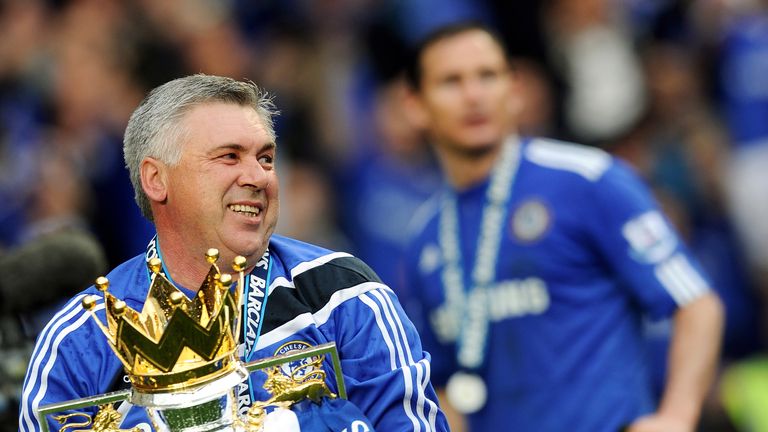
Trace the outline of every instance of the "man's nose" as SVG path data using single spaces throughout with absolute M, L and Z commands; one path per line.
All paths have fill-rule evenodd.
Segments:
M 463 93 L 465 98 L 469 101 L 475 102 L 481 98 L 483 94 L 484 90 L 482 82 L 476 79 L 469 79 L 464 82 L 463 88 Z
M 265 167 L 260 164 L 258 160 L 254 159 L 248 159 L 241 162 L 240 167 L 240 173 L 238 179 L 238 185 L 242 187 L 247 187 L 254 188 L 258 190 L 265 189 L 269 183 L 270 178 Z

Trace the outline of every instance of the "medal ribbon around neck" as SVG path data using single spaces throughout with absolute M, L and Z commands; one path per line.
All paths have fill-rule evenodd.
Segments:
M 502 153 L 492 170 L 484 204 L 474 266 L 471 276 L 471 287 L 465 288 L 460 248 L 459 219 L 456 195 L 451 191 L 446 193 L 440 215 L 439 226 L 439 244 L 444 256 L 445 264 L 441 275 L 448 309 L 453 317 L 453 322 L 464 322 L 464 326 L 458 330 L 456 348 L 457 361 L 462 369 L 477 371 L 483 366 L 488 335 L 489 320 L 488 315 L 488 289 L 495 279 L 502 231 L 512 188 L 519 166 L 521 144 L 514 138 L 508 138 L 503 145 Z
M 268 247 L 254 268 L 245 278 L 242 289 L 243 299 L 243 323 L 242 327 L 243 335 L 243 352 L 242 357 L 245 362 L 250 362 L 253 358 L 260 335 L 264 318 L 269 291 L 269 283 L 271 278 L 272 262 Z M 145 258 L 146 264 L 153 258 L 159 258 L 162 263 L 161 271 L 172 284 L 174 284 L 162 258 L 159 242 L 156 234 L 148 244 Z M 253 402 L 253 386 L 249 375 L 249 385 L 251 396 Z M 151 282 L 151 273 L 147 270 L 148 277 Z

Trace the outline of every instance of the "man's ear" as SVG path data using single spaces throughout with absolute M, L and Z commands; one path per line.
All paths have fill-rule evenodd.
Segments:
M 426 130 L 429 125 L 429 115 L 424 105 L 420 94 L 419 94 L 414 90 L 409 88 L 405 92 L 402 105 L 405 111 L 405 115 L 409 122 L 419 129 Z
M 167 166 L 159 160 L 149 157 L 145 157 L 140 164 L 140 175 L 142 187 L 150 201 L 163 202 L 166 200 L 168 187 L 167 182 Z

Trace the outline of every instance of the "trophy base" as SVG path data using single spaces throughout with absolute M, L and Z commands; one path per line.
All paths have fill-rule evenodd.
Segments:
M 237 432 L 241 430 L 237 427 L 236 400 L 233 388 L 246 379 L 249 374 L 243 365 L 238 362 L 234 370 L 226 375 L 212 382 L 181 391 L 177 391 L 166 393 L 142 393 L 134 390 L 131 395 L 131 403 L 145 407 L 158 432 Z
M 157 432 L 238 432 L 242 431 L 237 420 L 234 391 L 228 391 L 227 393 L 207 402 L 202 403 L 195 406 L 181 408 L 153 409 L 146 409 Z

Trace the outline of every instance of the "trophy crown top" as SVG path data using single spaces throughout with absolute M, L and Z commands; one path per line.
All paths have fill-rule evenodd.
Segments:
M 95 284 L 98 290 L 103 292 L 107 290 L 109 286 L 109 281 L 106 277 L 102 276 L 101 276 L 96 279 Z
M 160 259 L 156 257 L 155 258 L 151 258 L 147 263 L 148 267 L 153 274 L 157 274 L 161 272 L 162 268 L 162 263 Z
M 206 383 L 232 371 L 237 362 L 236 350 L 240 315 L 240 304 L 244 273 L 239 270 L 239 286 L 233 293 L 230 289 L 234 281 L 232 275 L 221 272 L 216 264 L 219 256 L 218 250 L 212 248 L 206 252 L 205 259 L 211 266 L 200 288 L 191 300 L 162 273 L 162 263 L 157 257 L 146 262 L 150 271 L 150 286 L 143 304 L 138 311 L 121 299 L 116 298 L 109 290 L 110 283 L 106 277 L 96 279 L 96 287 L 103 295 L 106 325 L 95 315 L 95 307 L 101 296 L 93 295 L 83 299 L 82 306 L 91 313 L 126 370 L 135 390 L 145 393 L 158 393 L 171 392 Z M 238 256 L 232 264 L 234 269 L 243 269 L 244 258 Z
M 219 257 L 219 253 L 218 249 L 214 248 L 211 248 L 207 250 L 206 255 L 206 259 L 208 263 L 213 264 L 217 261 Z

